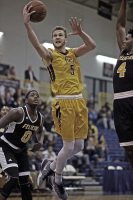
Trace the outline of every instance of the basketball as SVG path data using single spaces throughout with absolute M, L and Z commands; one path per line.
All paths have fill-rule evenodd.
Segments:
M 41 1 L 37 0 L 33 0 L 29 6 L 32 5 L 32 9 L 31 7 L 30 12 L 35 11 L 37 11 L 35 13 L 31 14 L 30 19 L 30 21 L 35 22 L 35 23 L 40 22 L 44 20 L 47 14 L 47 8 L 45 4 Z

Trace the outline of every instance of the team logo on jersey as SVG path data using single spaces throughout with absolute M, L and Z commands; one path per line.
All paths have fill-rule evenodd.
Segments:
M 74 59 L 72 57 L 66 56 L 65 57 L 66 62 L 70 65 L 74 65 Z
M 26 129 L 27 130 L 36 131 L 40 128 L 37 126 L 27 124 L 24 124 L 22 128 Z

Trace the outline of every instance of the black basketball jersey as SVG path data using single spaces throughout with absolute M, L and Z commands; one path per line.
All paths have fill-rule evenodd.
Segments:
M 18 123 L 19 122 L 14 122 L 10 123 L 7 129 L 4 134 L 4 141 L 8 143 L 11 147 L 11 144 L 14 149 L 16 147 L 21 148 L 25 148 L 26 146 L 26 144 L 31 138 L 34 133 L 37 132 L 42 122 L 42 116 L 38 111 L 36 114 L 36 120 L 32 121 L 28 112 L 28 110 L 26 106 L 20 108 L 23 110 L 23 117 L 22 121 Z
M 124 92 L 133 90 L 133 54 L 128 55 L 128 54 L 124 55 L 120 55 L 119 60 L 118 58 L 117 63 L 114 70 L 113 79 L 113 83 L 114 93 Z

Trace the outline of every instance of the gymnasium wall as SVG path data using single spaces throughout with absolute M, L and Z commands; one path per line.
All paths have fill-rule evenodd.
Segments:
M 82 19 L 82 25 L 85 31 L 93 37 L 96 42 L 97 46 L 96 50 L 87 55 L 80 58 L 82 69 L 83 74 L 95 77 L 102 78 L 102 65 L 96 61 L 95 55 L 100 54 L 112 57 L 117 57 L 119 53 L 117 46 L 115 34 L 115 29 L 116 17 L 112 17 L 111 21 L 99 16 L 96 10 L 89 8 L 64 0 L 44 0 L 48 8 L 48 15 L 46 19 L 42 22 L 37 24 L 33 24 L 34 29 L 36 32 L 41 42 L 48 41 L 46 42 L 51 42 L 51 31 L 54 26 L 58 25 L 62 25 L 67 27 L 69 33 L 70 27 L 68 21 L 70 16 L 76 16 Z M 1 40 L 0 38 L 0 62 L 8 64 L 15 65 L 17 73 L 17 75 L 21 80 L 23 77 L 24 71 L 29 64 L 32 65 L 37 77 L 39 77 L 39 68 L 42 64 L 41 60 L 31 45 L 27 38 L 26 31 L 23 23 L 22 12 L 23 6 L 29 1 L 23 0 L 0 0 L 0 31 L 3 31 L 5 34 Z M 81 44 L 82 42 L 78 36 L 72 36 L 68 40 L 68 47 L 75 47 Z M 129 27 L 132 23 L 127 23 Z

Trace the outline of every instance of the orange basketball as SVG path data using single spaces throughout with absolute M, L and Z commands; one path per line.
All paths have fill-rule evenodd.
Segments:
M 31 7 L 30 12 L 33 11 L 37 11 L 30 16 L 30 21 L 35 22 L 35 23 L 40 22 L 45 19 L 45 18 L 47 14 L 47 8 L 45 4 L 41 1 L 37 0 L 33 0 L 29 6 L 32 5 L 32 9 Z

